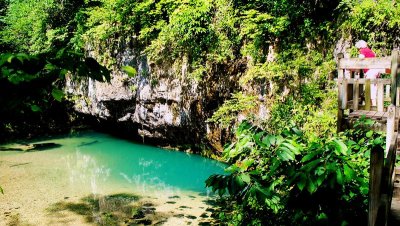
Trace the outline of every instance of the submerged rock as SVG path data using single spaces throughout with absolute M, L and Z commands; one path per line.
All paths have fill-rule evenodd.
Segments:
M 82 143 L 78 145 L 78 147 L 87 146 L 98 143 L 100 141 L 96 140 L 95 141 L 87 142 L 82 142 Z
M 177 199 L 181 197 L 176 195 L 174 196 L 170 196 L 167 198 L 172 199 Z
M 0 151 L 30 151 L 28 152 L 37 151 L 42 151 L 57 148 L 63 146 L 60 144 L 50 142 L 48 143 L 43 143 L 25 144 L 13 144 L 6 146 L 0 147 Z
M 41 151 L 57 148 L 62 146 L 61 144 L 53 143 L 35 143 L 37 144 L 32 144 L 33 146 L 33 148 L 26 151 Z

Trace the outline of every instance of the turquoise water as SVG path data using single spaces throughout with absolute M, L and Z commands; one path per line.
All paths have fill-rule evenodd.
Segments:
M 77 147 L 82 154 L 88 155 L 109 171 L 110 180 L 113 180 L 118 183 L 126 183 L 136 187 L 145 184 L 156 189 L 170 187 L 200 192 L 205 191 L 205 180 L 212 174 L 219 173 L 223 173 L 224 164 L 219 162 L 196 155 L 175 151 L 171 151 L 150 146 L 138 144 L 123 140 L 116 139 L 102 134 L 92 133 L 81 136 L 90 137 L 95 143 Z
M 104 223 L 108 219 L 104 213 L 111 214 L 119 225 L 126 221 L 136 223 L 134 216 L 135 211 L 145 205 L 149 206 L 154 209 L 146 212 L 145 218 L 156 224 L 169 225 L 195 225 L 207 219 L 204 215 L 210 216 L 212 212 L 206 212 L 211 207 L 208 201 L 214 198 L 209 189 L 205 188 L 205 181 L 210 175 L 223 173 L 225 165 L 223 163 L 196 155 L 139 144 L 100 133 L 94 132 L 85 132 L 76 135 L 31 141 L 28 143 L 55 143 L 54 148 L 37 151 L 0 151 L 0 184 L 4 190 L 4 195 L 0 195 L 0 214 L 0 225 L 11 225 L 16 221 L 23 225 L 109 225 Z M 26 145 L 15 144 L 0 145 L 1 148 L 26 148 Z M 130 200 L 128 204 L 121 204 L 119 197 L 131 197 L 139 198 Z M 111 199 L 106 197 L 116 197 Z
M 127 188 L 138 189 L 155 190 L 176 189 L 199 192 L 207 192 L 205 185 L 205 181 L 210 175 L 223 173 L 224 164 L 214 160 L 209 159 L 196 155 L 171 150 L 167 150 L 151 146 L 135 143 L 125 140 L 118 139 L 105 134 L 94 132 L 86 132 L 76 135 L 44 140 L 38 140 L 33 143 L 52 142 L 62 145 L 60 147 L 38 152 L 27 153 L 15 152 L 0 152 L 0 160 L 2 155 L 32 155 L 33 159 L 44 157 L 44 153 L 49 161 L 53 162 L 61 161 L 57 164 L 57 168 L 66 168 L 70 181 L 90 182 L 92 189 L 99 189 L 99 186 L 107 186 L 109 185 Z

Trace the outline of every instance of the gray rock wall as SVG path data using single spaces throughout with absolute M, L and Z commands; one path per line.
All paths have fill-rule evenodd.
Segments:
M 76 111 L 93 116 L 103 125 L 107 125 L 109 130 L 125 132 L 126 137 L 139 139 L 147 143 L 154 143 L 160 145 L 190 145 L 190 147 L 206 144 L 222 152 L 223 146 L 230 137 L 229 131 L 222 129 L 217 125 L 209 125 L 206 121 L 232 94 L 240 90 L 254 94 L 260 91 L 260 86 L 251 85 L 250 90 L 239 85 L 239 77 L 247 68 L 247 62 L 243 61 L 233 62 L 213 66 L 213 71 L 199 81 L 187 77 L 187 65 L 184 60 L 179 68 L 173 65 L 158 65 L 149 63 L 146 57 L 141 56 L 132 48 L 124 47 L 115 54 L 116 65 L 112 73 L 111 83 L 101 83 L 88 78 L 80 80 L 68 78 L 66 84 L 66 90 L 72 97 Z M 137 76 L 132 78 L 117 68 L 125 65 L 129 65 L 137 69 Z M 257 113 L 264 117 L 268 116 L 268 110 L 261 102 Z M 95 53 L 88 51 L 89 55 L 95 57 Z M 242 114 L 238 119 L 245 118 Z
M 129 65 L 135 67 L 138 73 L 136 77 L 131 78 L 125 73 L 117 69 L 112 71 L 112 78 L 110 83 L 101 83 L 89 78 L 85 78 L 80 80 L 68 77 L 66 81 L 66 90 L 75 104 L 74 107 L 76 111 L 93 116 L 101 122 L 106 122 L 110 125 L 115 124 L 119 130 L 118 124 L 130 128 L 132 133 L 128 136 L 136 137 L 139 136 L 143 138 L 145 142 L 148 141 L 165 144 L 189 144 L 197 142 L 196 137 L 189 133 L 198 126 L 192 121 L 193 115 L 191 111 L 191 106 L 200 100 L 198 86 L 197 82 L 178 78 L 183 78 L 182 73 L 186 73 L 184 66 L 179 72 L 180 76 L 171 67 L 166 70 L 155 67 L 157 66 L 150 67 L 146 57 L 137 56 L 132 49 L 127 49 L 116 55 L 117 65 Z

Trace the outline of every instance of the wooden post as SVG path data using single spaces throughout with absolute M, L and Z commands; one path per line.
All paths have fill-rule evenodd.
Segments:
M 354 77 L 353 94 L 353 109 L 354 111 L 358 110 L 359 100 L 359 80 L 360 74 L 358 73 L 356 73 Z
M 366 79 L 365 88 L 365 110 L 369 111 L 371 108 L 371 81 L 370 79 Z
M 377 90 L 377 109 L 379 112 L 383 112 L 384 106 L 384 90 L 383 83 L 382 83 L 378 81 Z
M 384 85 L 385 89 L 385 93 L 384 97 L 385 99 L 390 97 L 391 93 L 390 92 L 390 85 Z
M 376 226 L 379 208 L 381 203 L 381 182 L 382 170 L 384 161 L 384 151 L 381 147 L 377 146 L 371 150 L 370 168 L 369 189 L 369 197 L 368 226 Z
M 349 91 L 348 87 L 348 83 L 347 79 L 343 79 L 342 88 L 342 104 L 341 109 L 343 110 L 347 109 L 348 99 L 348 91 Z
M 382 181 L 384 187 L 382 188 L 385 195 L 386 196 L 382 197 L 382 201 L 385 205 L 383 210 L 384 214 L 382 221 L 383 220 L 386 226 L 390 211 L 393 193 L 394 181 L 394 169 L 396 161 L 396 157 L 398 133 L 394 133 L 390 142 L 390 147 L 388 152 L 385 158 L 386 162 L 383 170 L 384 176 L 383 177 L 384 181 Z
M 397 100 L 396 102 L 397 83 L 399 78 L 397 76 L 398 72 L 399 60 L 400 60 L 399 55 L 399 51 L 397 50 L 393 50 L 391 56 L 391 76 L 392 80 L 391 99 L 391 103 L 394 105 L 396 105 Z
M 342 107 L 343 106 L 343 102 L 345 102 L 345 100 L 343 97 L 343 87 L 345 87 L 344 83 L 343 85 L 344 74 L 342 69 L 338 66 L 338 81 L 339 79 L 338 86 L 338 105 L 337 124 L 337 130 L 338 134 L 340 132 L 342 127 L 342 123 L 344 111 Z M 338 65 L 340 65 L 340 60 L 344 57 L 344 53 L 340 53 L 337 55 L 338 59 Z M 346 85 L 347 87 L 347 84 Z
M 393 136 L 395 129 L 396 110 L 396 108 L 392 103 L 388 108 L 387 126 L 386 135 L 386 148 L 385 153 L 387 154 L 389 150 L 390 146 Z

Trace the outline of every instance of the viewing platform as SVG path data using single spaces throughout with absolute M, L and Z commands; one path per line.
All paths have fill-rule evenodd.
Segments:
M 400 114 L 400 59 L 398 50 L 392 50 L 391 57 L 369 58 L 360 59 L 356 58 L 345 59 L 342 54 L 338 54 L 338 121 L 337 128 L 338 132 L 342 131 L 350 127 L 357 120 L 363 117 L 371 119 L 376 122 L 373 129 L 386 132 L 386 149 L 377 148 L 372 150 L 370 156 L 369 200 L 368 221 L 368 226 L 387 225 L 400 225 L 400 168 L 395 167 L 397 153 L 400 154 L 400 135 L 398 134 Z M 364 77 L 364 69 L 379 69 L 382 73 L 384 77 L 369 79 Z M 371 85 L 377 91 L 371 92 Z

